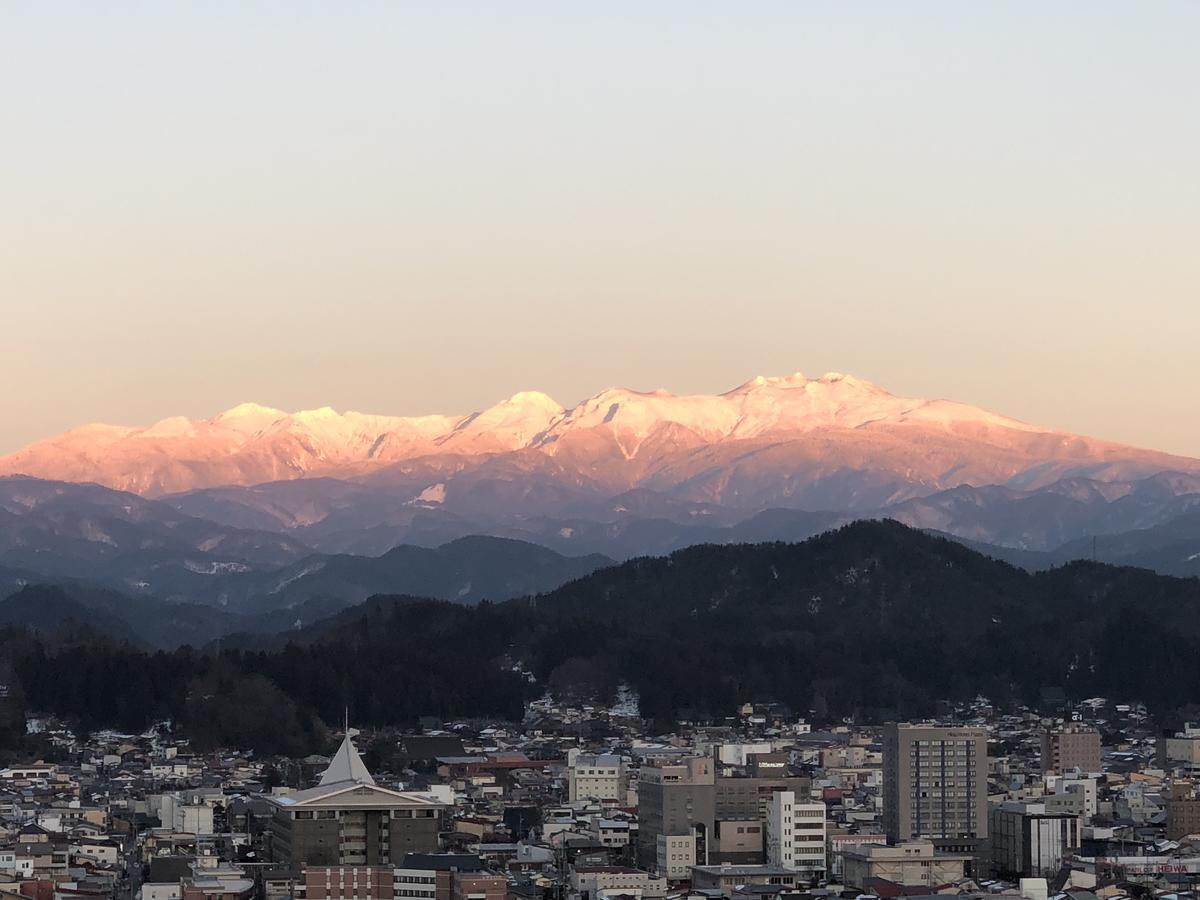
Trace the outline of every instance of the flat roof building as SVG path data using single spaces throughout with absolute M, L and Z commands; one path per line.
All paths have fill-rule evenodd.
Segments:
M 607 754 L 583 754 L 573 751 L 569 754 L 568 779 L 568 797 L 570 801 L 587 800 L 607 800 L 625 803 L 627 791 L 627 779 L 624 760 L 618 756 Z
M 715 819 L 715 786 L 714 763 L 710 757 L 694 757 L 655 766 L 642 766 L 638 787 L 638 861 L 644 867 L 665 874 L 660 867 L 660 857 L 665 851 L 668 861 L 674 855 L 678 870 L 706 862 Z
M 1048 877 L 1058 873 L 1066 858 L 1080 849 L 1081 829 L 1080 817 L 1071 814 L 1048 812 L 1045 804 L 1011 801 L 994 806 L 990 812 L 990 833 L 992 866 L 995 873 L 1006 878 L 1035 877 Z
M 1041 761 L 1043 772 L 1047 774 L 1061 775 L 1079 769 L 1086 773 L 1102 772 L 1101 737 L 1096 729 L 1078 725 L 1073 725 L 1061 729 L 1044 731 L 1041 737 Z
M 933 842 L 928 840 L 905 841 L 894 846 L 866 844 L 844 849 L 842 853 L 843 880 L 846 885 L 867 891 L 876 879 L 890 882 L 908 887 L 921 887 L 934 888 L 961 880 L 974 859 L 971 854 L 946 852 L 935 849 Z
M 900 724 L 891 724 L 885 729 L 883 743 L 884 775 L 883 796 L 885 833 L 893 844 L 922 837 L 947 842 L 946 846 L 965 846 L 988 836 L 987 779 L 987 732 L 985 728 Z
M 768 864 L 792 870 L 800 874 L 805 883 L 812 883 L 826 875 L 826 805 L 821 802 L 806 802 L 787 790 L 774 793 L 769 809 L 766 825 L 766 860 Z
M 719 866 L 691 866 L 691 886 L 694 891 L 719 891 L 727 897 L 732 896 L 736 890 L 746 885 L 754 884 L 795 887 L 799 876 L 797 872 L 777 866 L 763 865 L 740 866 L 736 865 L 721 865 Z

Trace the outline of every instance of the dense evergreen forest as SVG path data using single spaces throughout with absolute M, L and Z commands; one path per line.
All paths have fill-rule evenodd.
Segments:
M 864 522 L 797 544 L 699 546 L 602 570 L 542 596 L 469 607 L 417 598 L 379 596 L 318 625 L 271 640 L 228 641 L 225 648 L 148 653 L 80 619 L 38 633 L 10 626 L 0 632 L 0 653 L 11 674 L 13 703 L 94 726 L 136 729 L 161 718 L 175 719 L 201 746 L 236 745 L 268 753 L 302 753 L 317 745 L 325 722 L 337 722 L 346 706 L 363 725 L 405 725 L 424 715 L 519 717 L 525 700 L 549 688 L 558 695 L 606 699 L 624 682 L 637 689 L 647 718 L 722 717 L 743 700 L 775 700 L 814 718 L 912 716 L 930 713 L 938 700 L 985 694 L 997 702 L 1034 701 L 1043 687 L 1060 687 L 1073 697 L 1101 695 L 1142 700 L 1163 717 L 1200 698 L 1200 579 L 1175 579 L 1140 570 L 1080 562 L 1034 575 L 892 522 Z M 62 588 L 27 587 L 24 602 L 63 604 Z

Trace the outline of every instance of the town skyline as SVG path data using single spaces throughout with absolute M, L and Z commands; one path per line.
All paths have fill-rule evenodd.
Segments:
M 0 900 L 1200 900 L 1200 252 L 1200 3 L 758 0 L 752 3 L 363 0 L 54 3 L 8 0 L 0 11 Z

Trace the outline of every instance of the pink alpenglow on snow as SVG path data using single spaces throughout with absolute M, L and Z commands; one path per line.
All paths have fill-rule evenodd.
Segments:
M 902 499 L 964 484 L 1006 484 L 1029 489 L 1075 474 L 1110 481 L 1167 471 L 1200 471 L 1200 461 L 1040 428 L 958 402 L 900 397 L 850 375 L 831 373 L 813 379 L 798 373 L 781 377 L 757 377 L 721 395 L 688 395 L 609 388 L 567 409 L 537 390 L 522 392 L 475 414 L 410 417 L 339 412 L 328 407 L 291 413 L 247 402 L 208 419 L 169 418 L 142 428 L 90 424 L 36 443 L 0 459 L 0 475 L 19 474 L 66 481 L 91 482 L 152 496 L 203 488 L 319 477 L 364 480 L 426 479 L 413 494 L 421 503 L 441 503 L 459 482 L 536 480 L 541 489 L 590 493 L 646 488 L 733 506 L 821 501 L 815 486 L 828 486 L 855 475 L 854 495 L 841 498 L 851 506 Z

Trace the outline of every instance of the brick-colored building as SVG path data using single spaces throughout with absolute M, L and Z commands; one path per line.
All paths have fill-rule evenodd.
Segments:
M 414 853 L 406 855 L 394 872 L 396 898 L 414 898 L 418 900 L 505 900 L 507 893 L 507 879 L 503 876 L 485 871 L 478 856 L 471 854 L 441 853 Z
M 1167 820 L 1166 825 L 1166 835 L 1168 840 L 1180 840 L 1190 835 L 1200 834 L 1200 798 L 1196 797 L 1195 786 L 1189 782 L 1177 782 L 1172 785 L 1165 804 Z
M 390 866 L 339 867 L 335 866 L 305 866 L 300 880 L 304 887 L 304 900 L 347 900 L 352 897 L 361 900 L 393 900 L 395 894 L 394 869 Z
M 1059 729 L 1043 732 L 1041 740 L 1041 756 L 1043 773 L 1061 775 L 1077 769 L 1087 773 L 1096 773 L 1102 771 L 1101 739 L 1097 730 L 1083 726 L 1074 725 Z
M 451 879 L 451 893 L 450 900 L 506 900 L 507 894 L 507 880 L 504 876 L 487 873 L 472 873 L 454 872 Z

